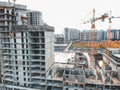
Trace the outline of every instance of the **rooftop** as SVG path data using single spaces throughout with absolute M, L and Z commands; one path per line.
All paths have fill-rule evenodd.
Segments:
M 12 7 L 14 7 L 18 9 L 21 9 L 26 10 L 27 8 L 27 6 L 25 5 L 17 4 L 6 2 L 0 1 L 0 7 L 6 7 L 4 8 L 9 7 L 7 8 Z
M 70 52 L 56 52 L 54 53 L 55 55 L 55 62 L 66 63 L 68 63 L 66 62 L 70 59 L 73 59 L 75 55 L 75 53 L 74 52 L 68 53 Z
M 90 64 L 90 60 L 89 56 L 87 52 L 83 52 L 79 54 L 77 54 L 73 52 L 56 52 L 55 55 L 55 62 L 57 63 L 54 63 L 54 69 L 55 67 L 54 71 L 55 70 L 53 75 L 56 75 L 52 77 L 54 77 L 54 79 L 63 80 L 64 82 L 79 83 L 83 83 L 81 82 L 91 84 L 107 85 L 111 85 L 120 86 L 120 80 L 119 73 L 120 75 L 119 71 L 114 71 L 111 69 L 112 67 L 108 64 L 106 64 L 104 60 L 98 60 L 98 62 L 99 64 L 94 65 L 96 66 L 91 66 Z M 77 60 L 77 61 L 82 62 L 87 59 L 87 60 L 89 67 L 82 68 L 74 66 L 76 65 L 75 63 L 79 64 L 77 63 L 79 62 L 74 61 L 76 62 L 67 63 L 68 59 L 73 59 L 73 56 L 74 57 L 78 57 L 76 58 L 74 58 L 74 60 L 78 59 Z M 76 72 L 76 70 L 81 71 L 83 70 L 85 72 L 82 74 L 76 75 L 76 74 L 72 72 Z M 86 57 L 86 59 L 84 58 L 82 57 Z M 81 60 L 82 58 L 84 60 Z M 111 68 L 109 68 L 107 67 L 111 67 Z M 99 65 L 102 64 L 101 66 Z M 80 60 L 78 60 L 79 58 Z M 81 65 L 83 65 L 82 63 Z
M 120 58 L 120 54 L 112 54 L 115 56 L 119 58 Z

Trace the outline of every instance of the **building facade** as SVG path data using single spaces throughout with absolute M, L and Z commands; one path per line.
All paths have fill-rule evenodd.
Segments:
M 94 33 L 94 41 L 106 41 L 107 39 L 107 31 L 101 30 L 95 30 Z M 91 30 L 84 30 L 80 32 L 80 41 L 90 41 L 91 39 Z
M 78 41 L 90 41 L 91 39 L 91 30 L 80 30 L 82 31 L 75 29 L 65 28 L 64 30 L 64 34 L 65 42 Z M 108 37 L 107 35 L 107 31 L 103 30 L 94 30 L 94 41 L 106 41 Z
M 68 42 L 74 41 L 78 41 L 80 38 L 80 30 L 75 29 L 71 28 L 65 28 L 64 31 L 64 36 L 66 44 Z
M 112 36 L 110 39 L 115 40 L 120 40 L 120 30 L 118 29 L 114 29 L 109 32 L 113 35 Z
M 61 63 L 63 64 L 55 63 L 53 65 L 54 59 L 54 27 L 49 26 L 45 24 L 41 25 L 39 25 L 39 23 L 34 24 L 32 23 L 28 26 L 27 20 L 29 19 L 26 14 L 27 8 L 26 10 L 26 6 L 18 4 L 6 2 L 0 2 L 0 55 L 0 90 L 94 90 L 98 89 L 99 90 L 120 90 L 120 79 L 119 74 L 117 80 L 114 74 L 111 80 L 111 78 L 109 72 L 107 72 L 108 74 L 104 76 L 109 78 L 103 78 L 105 77 L 101 76 L 103 71 L 98 68 L 97 66 L 97 70 L 93 69 L 93 70 L 88 68 L 88 61 L 83 54 L 77 52 L 77 56 L 73 57 L 73 54 L 67 60 L 69 59 L 69 63 Z M 67 42 L 71 40 L 79 40 L 79 31 L 71 30 L 70 32 L 68 29 L 64 32 L 68 32 L 65 34 L 67 39 L 65 39 Z M 119 64 L 119 59 L 115 57 L 111 56 L 109 57 L 114 58 L 115 58 Z M 65 52 L 64 57 L 60 56 L 62 59 L 67 57 L 66 56 L 67 52 Z M 97 71 L 101 71 L 101 75 L 97 76 Z M 103 82 L 107 79 L 107 84 Z M 113 79 L 113 82 L 111 82 L 112 79 Z M 117 67 L 119 70 L 118 66 Z M 97 81 L 98 83 L 95 82 Z
M 64 38 L 64 34 L 55 34 L 54 37 L 55 44 L 64 44 L 65 43 Z
M 42 14 L 40 11 L 33 11 L 29 10 L 31 11 L 27 11 L 28 23 L 30 25 L 43 25 Z
M 1 62 L 0 65 L 1 69 L 0 71 L 1 71 L 0 75 L 1 81 L 1 90 L 4 89 L 2 90 L 7 90 L 8 87 L 5 85 L 15 85 L 17 83 L 16 78 L 19 78 L 15 76 L 14 75 L 16 71 L 14 70 L 16 67 L 14 65 L 15 62 L 12 61 L 15 60 L 15 57 L 13 57 L 13 40 L 9 37 L 14 35 L 11 32 L 12 28 L 10 27 L 13 25 L 18 25 L 16 24 L 22 25 L 26 25 L 27 21 L 27 18 L 25 13 L 26 11 L 26 6 L 24 5 L 17 4 L 6 2 L 2 2 L 1 0 L 0 5 L 0 43 L 1 41 L 0 48 L 1 53 L 0 51 L 1 59 L 0 57 Z M 16 53 L 16 50 L 15 51 Z
M 51 65 L 53 64 L 54 60 L 54 35 L 54 28 L 45 24 L 43 25 L 39 25 L 39 23 L 34 25 L 27 25 L 27 22 L 28 18 L 26 15 L 26 10 L 27 12 L 26 6 L 13 3 L 5 2 L 0 2 L 0 43 L 1 41 L 0 47 L 1 53 L 0 51 L 1 57 L 1 73 L 0 77 L 1 83 L 1 90 L 40 90 L 40 88 L 44 90 L 46 86 L 44 85 L 46 76 L 46 73 Z

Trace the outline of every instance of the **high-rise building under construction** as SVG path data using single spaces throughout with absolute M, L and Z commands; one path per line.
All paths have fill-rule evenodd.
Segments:
M 27 25 L 28 18 L 29 19 L 26 14 L 27 9 L 25 5 L 23 5 L 7 2 L 0 2 L 0 43 L 1 41 L 0 47 L 1 53 L 0 51 L 1 57 L 1 78 L 1 85 L 2 85 L 0 90 L 35 90 L 35 88 L 40 88 L 41 86 L 40 82 L 45 82 L 46 72 L 52 64 L 53 62 L 53 58 L 50 57 L 54 57 L 53 51 L 54 49 L 53 45 L 54 41 L 53 32 L 54 32 L 54 28 L 45 24 L 43 25 L 35 24 Z
M 27 10 L 28 23 L 30 25 L 43 25 L 42 14 L 40 11 L 33 11 L 29 10 L 28 12 Z
M 65 52 L 56 52 L 55 55 L 55 59 L 54 56 L 54 27 L 52 27 L 46 24 L 42 23 L 38 23 L 39 21 L 40 20 L 36 21 L 35 22 L 31 20 L 31 24 L 29 21 L 33 18 L 36 19 L 40 19 L 41 18 L 37 18 L 41 13 L 32 11 L 29 13 L 32 13 L 30 17 L 25 14 L 28 13 L 26 6 L 24 5 L 17 4 L 8 2 L 0 2 L 0 57 L 0 90 L 97 90 L 95 89 L 102 90 L 120 90 L 120 49 L 115 50 L 113 49 L 108 49 L 109 53 L 109 55 L 107 55 L 105 50 L 103 50 L 104 53 L 97 53 L 94 55 L 95 59 L 95 66 L 91 66 L 90 61 L 89 53 L 89 49 L 86 48 L 86 52 L 79 52 L 80 49 L 81 51 L 85 51 L 81 49 L 83 48 L 75 48 L 72 47 L 69 53 L 69 48 L 68 49 L 67 47 Z M 77 30 L 75 34 L 74 31 L 75 29 L 70 31 L 67 29 L 66 33 L 70 33 L 70 35 L 66 34 L 68 38 L 67 40 L 77 40 L 79 36 L 79 31 Z M 73 37 L 72 38 L 69 36 L 76 36 L 75 38 Z M 75 49 L 77 50 L 78 49 L 78 51 L 73 52 Z M 70 47 L 72 43 L 71 44 L 67 46 Z M 55 60 L 57 62 L 54 62 L 54 58 Z M 34 17 L 32 17 L 32 14 L 33 14 Z M 37 14 L 37 17 L 34 15 Z M 86 37 L 84 38 L 88 38 L 90 37 Z

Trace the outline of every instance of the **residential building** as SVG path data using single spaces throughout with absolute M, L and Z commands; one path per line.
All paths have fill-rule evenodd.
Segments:
M 55 42 L 55 44 L 64 44 L 65 43 L 64 40 L 64 34 L 55 34 L 54 36 L 55 40 L 54 38 Z
M 15 35 L 11 33 L 12 28 L 10 27 L 13 25 L 18 25 L 16 24 L 22 25 L 26 25 L 27 21 L 27 18 L 25 13 L 26 11 L 27 10 L 25 5 L 16 4 L 8 2 L 4 2 L 0 1 L 0 43 L 1 41 L 0 48 L 0 53 L 1 57 L 0 60 L 1 61 L 0 64 L 1 73 L 0 71 L 1 76 L 0 74 L 1 85 L 3 90 L 7 90 L 7 85 L 15 85 L 17 82 L 16 78 L 18 79 L 19 77 L 13 75 L 17 73 L 18 75 L 18 71 L 15 71 L 16 67 L 18 70 L 18 67 L 13 65 L 16 63 L 12 61 L 16 59 L 15 58 L 16 56 L 21 57 L 18 55 L 12 56 L 14 55 L 12 54 L 17 51 L 15 49 L 13 53 L 13 48 L 14 48 L 13 45 L 17 46 L 15 45 L 17 44 L 12 43 L 14 42 L 14 39 L 12 39 L 9 37 Z
M 71 28 L 65 28 L 64 30 L 64 34 L 65 42 L 67 43 L 73 41 L 78 41 L 80 38 L 80 30 L 75 29 Z
M 43 25 L 42 14 L 40 11 L 36 11 L 31 10 L 27 11 L 28 23 L 28 25 Z
M 80 30 L 82 31 L 75 29 L 65 28 L 64 30 L 64 34 L 65 42 L 78 41 L 90 41 L 91 39 L 91 30 Z M 103 41 L 107 40 L 107 31 L 103 30 L 94 30 L 94 41 Z M 119 37 L 119 36 L 118 35 L 118 37 Z
M 94 41 L 103 41 L 107 40 L 107 31 L 101 30 L 95 30 L 94 33 Z M 91 30 L 82 30 L 84 31 L 80 31 L 80 41 L 90 41 L 91 39 Z
M 0 75 L 1 85 L 1 90 L 36 90 L 42 88 L 40 89 L 46 90 L 43 88 L 47 87 L 43 84 L 45 84 L 46 73 L 53 63 L 54 61 L 54 28 L 45 24 L 41 25 L 36 25 L 38 24 L 32 25 L 27 25 L 27 21 L 28 19 L 26 15 L 27 8 L 26 7 L 26 6 L 18 4 L 6 2 L 0 2 L 0 40 L 1 44 L 0 48 L 1 52 L 1 71 Z
M 119 53 L 120 55 L 120 50 L 115 51 L 111 49 L 108 50 L 110 50 L 110 54 L 104 53 L 105 54 L 97 53 L 95 55 L 95 66 L 90 66 L 90 57 L 87 51 L 85 52 L 80 52 L 80 47 L 78 51 L 73 51 L 68 49 L 67 48 L 65 52 L 55 52 L 55 57 L 54 56 L 54 27 L 50 26 L 46 24 L 33 24 L 28 25 L 27 20 L 29 19 L 26 14 L 27 9 L 25 5 L 16 4 L 14 3 L 4 2 L 0 2 L 0 43 L 1 41 L 0 48 L 0 90 L 97 90 L 95 89 L 102 90 L 120 90 L 120 72 L 119 74 L 120 67 L 119 62 L 120 64 L 120 59 Z M 69 31 L 68 27 L 65 31 L 65 37 L 66 42 L 75 41 L 79 40 L 79 31 L 75 29 L 70 29 Z M 106 61 L 107 59 L 108 58 L 110 62 Z M 103 62 L 101 67 L 100 61 L 101 62 Z M 117 67 L 112 67 L 113 64 Z M 55 63 L 54 64 L 54 59 L 55 59 Z M 114 62 L 112 65 L 113 60 Z M 99 34 L 95 35 L 96 36 Z
M 109 32 L 112 34 L 110 38 L 110 39 L 115 40 L 120 40 L 120 30 L 118 29 L 114 29 Z

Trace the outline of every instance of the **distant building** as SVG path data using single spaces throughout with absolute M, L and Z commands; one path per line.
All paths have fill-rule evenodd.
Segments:
M 91 30 L 80 30 L 82 31 L 75 29 L 65 28 L 64 30 L 64 34 L 65 42 L 78 41 L 90 41 L 91 39 Z M 94 41 L 103 41 L 107 40 L 107 31 L 101 30 L 94 30 Z
M 74 41 L 78 41 L 80 38 L 80 30 L 75 29 L 71 28 L 65 28 L 64 31 L 64 36 L 66 44 L 68 42 Z
M 28 23 L 28 25 L 43 25 L 42 14 L 40 11 L 33 11 L 29 10 L 31 11 L 27 11 Z
M 107 39 L 107 31 L 101 30 L 95 30 L 94 33 L 94 40 L 97 41 L 106 41 Z
M 118 29 L 114 29 L 110 31 L 111 35 L 110 39 L 115 40 L 120 40 L 120 30 Z
M 89 41 L 90 39 L 90 30 L 82 30 L 84 31 L 80 31 L 80 41 Z
M 65 44 L 64 35 L 65 34 L 54 34 L 54 51 L 57 52 L 63 52 L 67 46 L 67 44 Z
M 107 40 L 107 31 L 101 30 L 95 30 L 94 33 L 94 41 L 103 41 Z M 80 31 L 80 41 L 90 41 L 91 39 L 91 30 L 82 30 L 84 31 Z
M 54 40 L 55 44 L 64 44 L 65 43 L 64 40 L 64 35 L 62 34 L 54 34 Z

